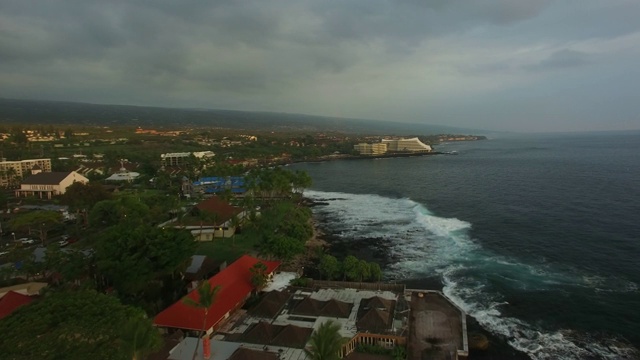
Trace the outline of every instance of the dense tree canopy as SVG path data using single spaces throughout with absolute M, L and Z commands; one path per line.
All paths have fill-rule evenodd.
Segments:
M 145 315 L 141 310 L 121 304 L 117 298 L 92 291 L 75 291 L 69 292 L 49 293 L 42 299 L 21 308 L 0 322 L 0 352 L 2 358 L 19 360 L 36 359 L 44 360 L 55 359 L 128 360 L 133 358 L 132 349 L 123 331 L 127 323 L 138 320 L 143 321 Z M 152 338 L 146 346 L 157 347 L 159 335 L 149 322 L 142 322 L 140 331 L 144 331 Z M 138 345 L 136 350 L 141 351 Z
M 261 216 L 254 220 L 247 232 L 252 236 L 256 236 L 260 237 L 259 246 L 263 254 L 285 260 L 291 259 L 294 256 L 303 252 L 305 243 L 311 236 L 313 232 L 310 221 L 311 215 L 310 211 L 306 208 L 301 207 L 289 201 L 281 201 L 274 204 L 270 207 L 262 212 Z
M 340 274 L 340 264 L 336 257 L 326 254 L 321 257 L 320 262 L 318 266 L 320 273 L 325 279 L 330 280 L 336 279 Z
M 67 188 L 65 194 L 63 194 L 61 199 L 64 204 L 68 205 L 70 210 L 79 213 L 83 216 L 84 222 L 88 222 L 86 215 L 94 205 L 101 201 L 110 199 L 111 195 L 100 183 L 85 183 L 75 182 Z
M 113 200 L 104 200 L 97 203 L 93 207 L 90 213 L 89 220 L 92 227 L 106 227 L 116 225 L 122 223 L 127 223 L 133 226 L 144 223 L 148 220 L 149 212 L 149 207 L 138 198 L 131 196 L 122 196 Z
M 48 231 L 55 226 L 62 222 L 62 214 L 54 211 L 32 211 L 20 214 L 13 218 L 9 223 L 12 230 L 17 231 L 23 231 L 27 230 L 31 233 L 33 231 L 37 232 L 42 242 L 46 240 Z
M 124 224 L 107 229 L 100 238 L 96 246 L 96 259 L 98 272 L 106 278 L 107 283 L 112 285 L 123 296 L 135 297 L 141 295 L 148 286 L 158 286 L 149 283 L 162 276 L 171 274 L 183 266 L 193 253 L 195 243 L 189 231 L 174 229 L 163 229 L 149 225 L 141 225 L 133 228 Z

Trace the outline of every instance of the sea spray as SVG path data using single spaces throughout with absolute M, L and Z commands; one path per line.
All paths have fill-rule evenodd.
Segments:
M 324 230 L 345 241 L 358 241 L 371 238 L 378 238 L 388 250 L 389 262 L 384 271 L 388 280 L 400 281 L 410 278 L 421 278 L 438 276 L 443 284 L 443 292 L 478 321 L 486 329 L 504 338 L 514 348 L 526 353 L 534 359 L 633 358 L 634 350 L 627 346 L 615 347 L 600 343 L 586 343 L 576 340 L 591 336 L 568 329 L 550 330 L 537 323 L 530 323 L 509 314 L 510 305 L 500 288 L 510 287 L 528 290 L 544 291 L 559 285 L 577 284 L 588 287 L 582 275 L 559 272 L 548 264 L 526 264 L 516 259 L 493 253 L 483 248 L 470 237 L 471 223 L 455 218 L 438 217 L 425 206 L 407 198 L 395 199 L 377 195 L 311 191 L 307 191 L 305 195 L 326 205 L 313 208 L 326 221 Z M 602 285 L 600 281 L 594 281 L 594 285 Z

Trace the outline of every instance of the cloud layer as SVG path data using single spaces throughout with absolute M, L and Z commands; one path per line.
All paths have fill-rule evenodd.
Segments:
M 0 96 L 6 97 L 149 105 L 279 111 L 518 131 L 611 130 L 640 128 L 640 74 L 637 63 L 640 53 L 640 2 L 630 0 L 573 2 L 540 0 L 515 1 L 507 0 L 348 0 L 198 1 L 140 0 L 118 1 L 73 0 L 62 2 L 18 0 L 0 0 Z

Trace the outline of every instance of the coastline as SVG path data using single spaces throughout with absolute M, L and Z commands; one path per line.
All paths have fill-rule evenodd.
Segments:
M 327 234 L 322 230 L 322 220 L 314 214 L 310 220 L 313 232 L 311 237 L 305 242 L 306 251 L 288 264 L 289 271 L 296 272 L 301 276 L 313 277 L 317 271 L 314 262 L 318 255 L 318 248 L 322 248 L 325 253 L 341 258 L 347 255 L 355 255 L 370 261 L 377 262 L 383 268 L 389 264 L 390 259 L 385 259 L 387 248 L 375 238 L 366 239 L 367 244 L 351 241 L 342 241 L 335 237 L 331 233 Z M 476 359 L 487 360 L 499 357 L 505 357 L 516 360 L 526 360 L 532 358 L 526 354 L 514 348 L 508 343 L 508 339 L 502 338 L 483 328 L 475 318 L 467 315 L 468 333 L 475 338 L 469 355 Z M 443 291 L 444 284 L 439 281 L 427 282 L 423 280 L 405 279 L 393 281 L 399 283 L 403 283 L 410 287 L 423 288 L 431 290 Z M 304 198 L 304 205 L 310 208 L 325 205 L 321 203 L 308 198 Z M 376 247 L 378 251 L 372 250 Z

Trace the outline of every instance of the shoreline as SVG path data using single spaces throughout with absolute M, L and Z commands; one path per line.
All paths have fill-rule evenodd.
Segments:
M 320 246 L 324 252 L 340 259 L 347 255 L 359 255 L 356 257 L 376 262 L 382 267 L 386 266 L 394 260 L 389 259 L 383 260 L 380 253 L 376 253 L 373 249 L 383 244 L 376 243 L 376 239 L 366 239 L 368 249 L 350 241 L 344 241 L 322 231 L 322 221 L 314 213 L 310 221 L 313 231 L 312 235 L 305 244 L 307 250 L 296 259 L 291 261 L 291 271 L 297 272 L 300 276 L 304 276 L 312 265 L 318 254 L 317 250 Z M 512 347 L 507 340 L 482 327 L 476 319 L 467 314 L 468 332 L 480 339 L 478 343 L 485 345 L 470 349 L 469 355 L 475 359 L 488 360 L 497 357 L 506 357 L 516 360 L 523 360 L 532 359 L 529 355 Z M 444 284 L 439 280 L 429 281 L 425 279 L 395 279 L 393 283 L 402 283 L 408 286 L 416 286 L 432 290 L 443 291 Z M 318 202 L 308 198 L 304 198 L 305 206 L 311 208 L 315 206 L 322 206 L 323 202 Z M 387 248 L 381 247 L 380 251 L 384 252 Z M 362 254 L 357 252 L 355 248 L 362 250 Z M 318 270 L 314 268 L 310 273 L 314 273 Z

